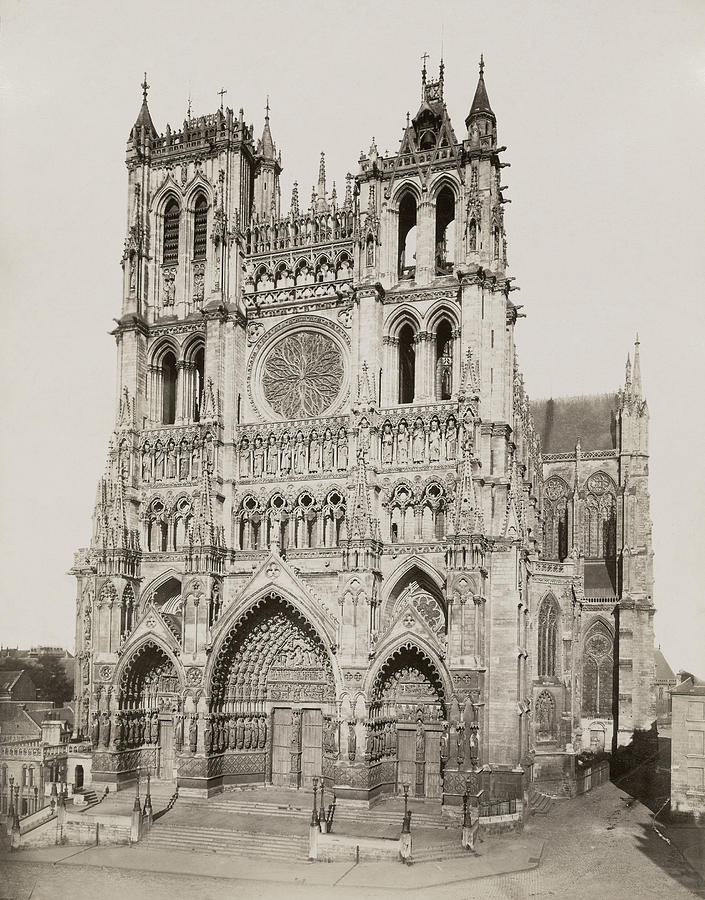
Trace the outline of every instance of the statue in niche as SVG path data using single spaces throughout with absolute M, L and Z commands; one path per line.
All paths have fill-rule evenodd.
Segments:
M 446 427 L 445 442 L 445 454 L 447 460 L 455 460 L 457 457 L 458 433 L 455 419 L 451 416 L 448 420 Z
M 173 439 L 168 441 L 166 452 L 166 468 L 167 478 L 176 478 L 176 449 Z
M 198 734 L 197 717 L 198 716 L 192 715 L 190 720 L 189 729 L 189 749 L 191 753 L 195 753 L 197 749 L 197 738 Z
M 213 748 L 213 730 L 211 721 L 211 717 L 207 715 L 205 718 L 204 731 L 203 730 L 204 750 L 206 753 L 210 753 Z
M 141 459 L 141 476 L 143 481 L 147 481 L 151 480 L 151 455 L 149 446 L 147 443 L 142 450 Z
M 350 762 L 354 762 L 356 757 L 356 737 L 355 722 L 348 722 L 348 758 Z
M 449 743 L 448 722 L 443 722 L 443 729 L 440 738 L 440 758 L 443 763 L 447 762 L 449 758 Z
M 131 251 L 129 255 L 129 271 L 128 282 L 130 295 L 135 292 L 136 284 L 136 255 L 134 251 Z
M 254 477 L 263 477 L 265 466 L 265 450 L 262 437 L 258 435 L 255 439 L 253 451 L 253 473 Z
M 214 444 L 212 435 L 209 432 L 205 437 L 203 442 L 204 460 L 208 472 L 213 472 L 214 456 Z
M 183 715 L 179 712 L 175 712 L 173 719 L 174 743 L 176 752 L 179 753 L 183 750 Z
M 101 743 L 107 748 L 110 742 L 111 726 L 111 721 L 109 713 L 103 712 L 100 730 Z
M 372 723 L 368 723 L 366 727 L 365 758 L 369 760 L 374 760 L 375 756 L 375 748 L 376 736 L 374 727 Z
M 471 218 L 468 229 L 468 247 L 471 252 L 477 251 L 477 224 L 475 218 Z
M 297 431 L 296 442 L 294 449 L 294 470 L 296 474 L 304 474 L 306 470 L 306 449 L 304 441 L 304 436 L 302 431 Z
M 371 235 L 367 238 L 366 247 L 366 266 L 370 267 L 374 266 L 374 241 Z
M 440 461 L 441 443 L 441 436 L 439 422 L 435 416 L 431 421 L 428 441 L 429 449 L 429 461 L 432 463 Z
M 415 740 L 416 748 L 416 759 L 422 761 L 425 756 L 425 732 L 422 720 L 420 718 L 417 720 Z
M 160 480 L 164 478 L 165 466 L 165 455 L 164 448 L 160 440 L 158 441 L 155 447 L 155 479 Z
M 266 746 L 267 734 L 267 721 L 266 716 L 261 716 L 260 720 L 259 739 L 259 748 L 262 749 Z
M 84 642 L 90 641 L 91 633 L 91 616 L 89 608 L 86 608 L 84 615 L 83 628 Z
M 381 455 L 383 464 L 391 464 L 393 460 L 393 449 L 394 437 L 391 424 L 388 422 L 383 426 L 382 439 L 382 448 Z
M 99 742 L 100 728 L 100 722 L 99 718 L 98 713 L 94 713 L 92 722 L 91 727 L 91 744 L 95 750 L 98 746 Z
M 236 749 L 237 743 L 236 716 L 231 716 L 229 720 L 228 733 L 228 748 L 232 750 Z
M 361 451 L 366 454 L 370 446 L 370 440 L 369 436 L 370 426 L 367 418 L 362 418 L 359 424 L 358 431 L 358 444 L 357 442 L 358 455 Z
M 414 427 L 412 442 L 412 459 L 414 463 L 423 463 L 425 456 L 425 433 L 423 423 L 421 419 L 417 417 Z
M 193 441 L 191 456 L 191 478 L 193 479 L 200 476 L 201 452 L 199 440 L 196 436 Z
M 286 433 L 282 436 L 281 447 L 281 471 L 284 476 L 290 474 L 292 465 L 292 454 L 290 438 L 288 433 Z
M 320 465 L 320 441 L 316 430 L 311 431 L 309 446 L 309 472 L 314 473 L 319 471 Z
M 348 437 L 345 429 L 341 428 L 338 435 L 338 449 L 337 466 L 338 470 L 346 470 L 348 467 Z
M 334 448 L 331 429 L 327 429 L 324 433 L 322 447 L 322 465 L 323 471 L 328 472 L 332 471 L 334 467 Z
M 463 766 L 465 762 L 465 729 L 463 724 L 459 723 L 457 727 L 457 763 L 459 768 Z
M 168 271 L 164 273 L 163 294 L 163 306 L 169 308 L 174 306 L 176 289 L 175 281 L 176 275 L 175 271 Z
M 245 750 L 249 750 L 252 745 L 252 721 L 250 717 L 246 717 L 244 724 L 244 743 L 243 745 Z
M 180 445 L 179 460 L 179 480 L 188 480 L 189 474 L 190 454 L 186 440 L 183 440 Z
M 479 734 L 476 726 L 471 726 L 469 738 L 469 755 L 471 763 L 473 767 L 477 765 L 479 757 Z
M 397 459 L 398 465 L 403 467 L 409 463 L 409 430 L 406 421 L 402 420 L 399 424 L 398 428 L 397 445 Z
M 269 435 L 267 450 L 267 474 L 272 475 L 276 475 L 278 471 L 278 463 L 279 449 L 277 444 L 275 435 L 273 433 Z
M 253 716 L 252 719 L 252 735 L 251 746 L 253 750 L 258 748 L 259 744 L 259 738 L 260 720 L 259 716 Z
M 240 444 L 239 455 L 239 467 L 240 477 L 250 477 L 250 449 L 249 440 L 244 436 Z
M 238 716 L 237 721 L 237 726 L 236 730 L 237 736 L 237 749 L 242 750 L 244 746 L 244 720 L 242 716 Z

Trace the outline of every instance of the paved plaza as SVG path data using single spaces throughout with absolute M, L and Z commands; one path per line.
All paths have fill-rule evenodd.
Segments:
M 614 900 L 651 897 L 670 898 L 705 897 L 705 881 L 697 875 L 674 845 L 669 845 L 653 831 L 650 810 L 610 783 L 576 800 L 559 802 L 546 817 L 534 817 L 520 837 L 486 838 L 477 856 L 405 866 L 392 862 L 317 863 L 241 858 L 223 855 L 126 848 L 51 848 L 0 857 L 0 900 L 88 900 L 98 893 L 102 900 L 200 898 L 244 897 L 261 898 L 381 898 L 408 894 L 452 900 L 522 900 L 526 898 L 569 898 L 576 900 L 607 896 Z M 541 846 L 539 861 L 528 855 Z

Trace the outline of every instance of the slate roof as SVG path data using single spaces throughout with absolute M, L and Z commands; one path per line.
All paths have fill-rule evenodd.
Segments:
M 4 671 L 0 672 L 0 692 L 10 692 L 13 687 L 22 674 L 24 670 L 19 670 L 15 671 Z
M 610 600 L 616 598 L 613 574 L 609 570 L 607 562 L 601 559 L 594 560 L 585 560 L 584 573 L 584 595 L 586 599 L 591 599 L 596 600 L 601 599 Z
M 687 695 L 705 696 L 705 681 L 689 673 L 681 673 L 687 676 L 678 686 L 671 691 L 672 694 Z
M 486 115 L 495 118 L 489 100 L 486 89 L 483 75 L 481 74 L 479 78 L 475 94 L 468 117 L 469 118 L 476 115 Z
M 668 682 L 676 683 L 676 676 L 665 658 L 660 648 L 655 648 L 654 651 L 655 677 L 655 681 Z
M 604 394 L 553 398 L 538 400 L 530 403 L 535 426 L 541 441 L 541 449 L 544 454 L 572 452 L 579 440 L 582 451 L 616 449 L 616 428 L 617 394 Z

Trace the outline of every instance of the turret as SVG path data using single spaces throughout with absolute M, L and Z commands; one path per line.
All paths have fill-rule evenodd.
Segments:
M 469 113 L 465 120 L 468 138 L 473 147 L 489 143 L 491 147 L 495 147 L 497 138 L 496 127 L 496 118 L 489 101 L 484 80 L 484 60 L 482 54 L 479 66 L 479 77 L 473 101 Z
M 282 170 L 280 157 L 277 153 L 270 129 L 269 100 L 267 100 L 264 126 L 261 139 L 258 141 L 255 159 L 255 173 L 253 195 L 253 208 L 256 216 L 261 219 L 271 216 L 278 220 L 280 213 L 280 175 Z

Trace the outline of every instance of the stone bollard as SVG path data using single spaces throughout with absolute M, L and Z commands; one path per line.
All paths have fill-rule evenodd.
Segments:
M 317 824 L 311 824 L 309 827 L 309 845 L 308 858 L 314 860 L 318 858 L 318 836 L 320 832 L 319 828 Z
M 12 819 L 11 832 L 11 850 L 18 850 L 21 846 L 21 835 L 20 828 L 19 817 L 16 812 Z

